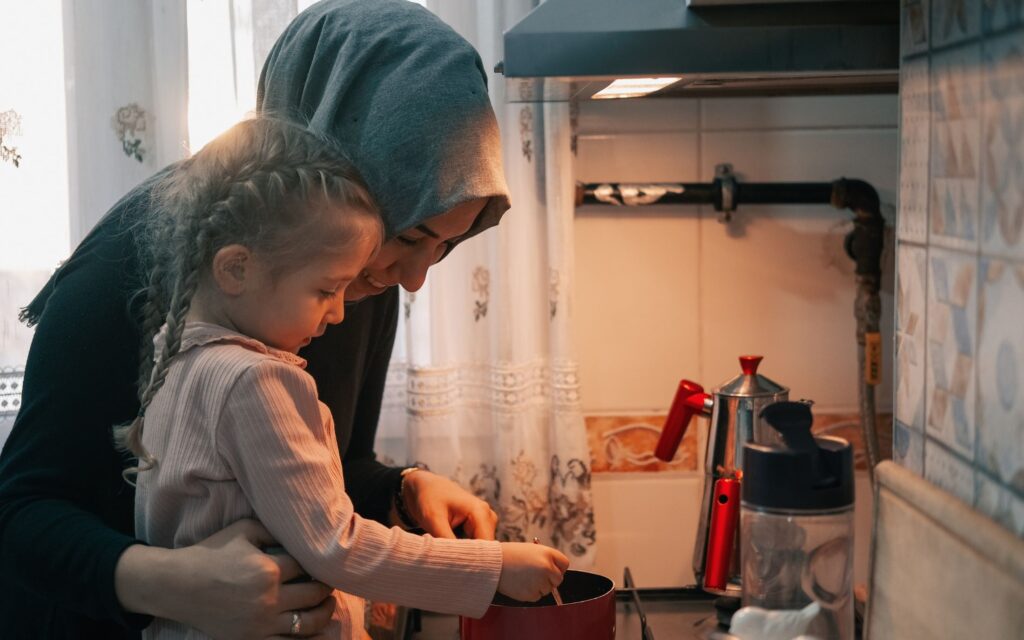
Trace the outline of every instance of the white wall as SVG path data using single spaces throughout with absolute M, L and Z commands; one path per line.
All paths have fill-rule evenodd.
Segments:
M 576 215 L 575 331 L 585 413 L 627 414 L 666 412 L 679 379 L 685 376 L 710 388 L 739 373 L 737 356 L 751 352 L 765 355 L 762 373 L 791 388 L 791 397 L 815 399 L 817 411 L 857 412 L 857 386 L 853 264 L 841 248 L 851 215 L 828 206 L 741 206 L 730 225 L 721 224 L 713 208 L 688 206 L 645 208 L 580 207 Z M 742 181 L 831 181 L 840 177 L 865 179 L 879 191 L 887 219 L 893 220 L 897 182 L 898 108 L 896 96 L 604 101 L 583 103 L 580 109 L 577 180 L 584 182 L 709 182 L 718 163 L 731 163 Z M 693 583 L 691 560 L 700 503 L 701 478 L 698 473 L 603 473 L 594 476 L 595 519 L 599 536 L 595 570 L 621 582 L 622 567 L 628 565 L 640 586 L 667 586 Z M 879 411 L 892 409 L 892 243 L 883 256 L 882 329 L 885 352 L 884 378 L 876 393 Z M 855 582 L 866 581 L 872 497 L 865 473 L 857 473 Z
M 851 214 L 825 206 L 741 206 L 730 225 L 721 224 L 712 207 L 683 206 L 647 208 L 582 207 L 577 209 L 575 323 L 585 412 L 666 411 L 679 378 L 685 377 L 711 387 L 739 373 L 736 357 L 750 352 L 765 355 L 762 373 L 791 388 L 793 397 L 814 399 L 819 410 L 856 411 L 857 391 L 853 264 L 841 248 Z M 580 107 L 577 179 L 583 182 L 616 181 L 712 181 L 716 164 L 730 162 L 743 181 L 831 181 L 839 177 L 862 178 L 878 188 L 886 217 L 893 217 L 897 181 L 897 96 L 741 99 L 588 101 Z M 886 374 L 891 372 L 892 246 L 885 253 L 882 324 Z M 877 393 L 880 410 L 891 408 L 891 376 L 887 374 Z

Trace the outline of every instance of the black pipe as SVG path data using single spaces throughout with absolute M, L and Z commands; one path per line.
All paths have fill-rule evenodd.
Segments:
M 709 204 L 722 211 L 722 180 L 718 179 L 710 183 L 665 183 L 644 185 L 640 184 L 600 183 L 578 184 L 576 205 L 603 205 L 624 204 L 629 198 L 622 193 L 623 187 L 638 189 L 667 189 L 665 193 L 656 199 L 656 204 L 672 205 L 687 204 Z M 828 204 L 832 201 L 833 183 L 740 183 L 736 182 L 734 204 Z

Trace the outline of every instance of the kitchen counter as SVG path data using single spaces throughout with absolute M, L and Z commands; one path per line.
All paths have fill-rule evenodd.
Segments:
M 712 640 L 723 637 L 716 632 L 716 618 L 712 597 L 692 588 L 675 588 L 671 589 L 637 589 L 642 608 L 654 640 Z M 408 637 L 414 640 L 458 640 L 458 616 L 423 613 L 420 617 L 420 631 L 410 633 Z M 642 633 L 641 621 L 628 591 L 617 591 L 616 640 L 646 640 Z

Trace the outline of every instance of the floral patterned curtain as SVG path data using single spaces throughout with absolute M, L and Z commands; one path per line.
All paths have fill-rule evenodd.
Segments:
M 504 142 L 506 170 L 513 204 L 499 227 L 466 242 L 431 271 L 425 286 L 414 294 L 403 292 L 403 309 L 378 440 L 378 450 L 396 461 L 420 465 L 449 476 L 490 503 L 499 515 L 499 539 L 526 541 L 535 536 L 562 549 L 579 569 L 592 565 L 596 548 L 590 484 L 590 460 L 580 405 L 578 375 L 571 342 L 571 296 L 573 277 L 573 164 L 574 142 L 572 108 L 568 103 L 531 102 L 530 93 L 515 88 L 517 103 L 505 103 L 505 78 L 492 73 L 489 83 Z M 472 42 L 481 53 L 487 70 L 501 58 L 501 33 L 532 8 L 532 2 L 438 0 L 426 4 Z

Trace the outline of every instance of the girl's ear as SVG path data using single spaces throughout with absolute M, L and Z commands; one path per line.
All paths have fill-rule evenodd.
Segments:
M 244 292 L 247 280 L 251 281 L 253 277 L 254 261 L 252 253 L 247 247 L 237 244 L 232 244 L 221 248 L 215 253 L 212 263 L 212 273 L 214 281 L 223 294 L 231 296 L 237 296 Z

